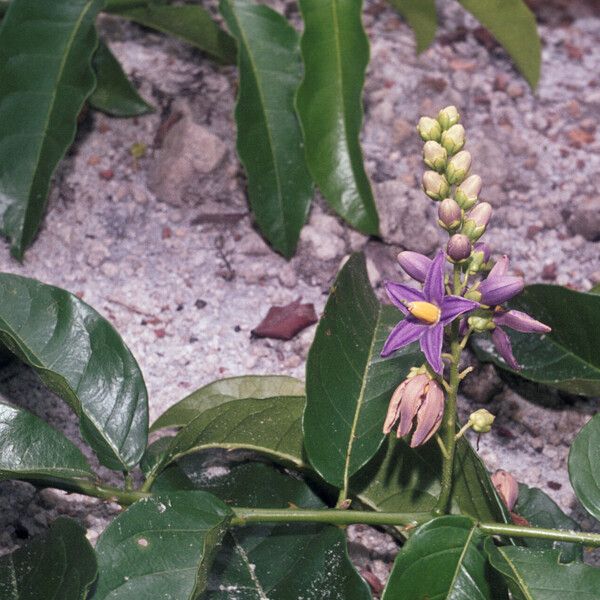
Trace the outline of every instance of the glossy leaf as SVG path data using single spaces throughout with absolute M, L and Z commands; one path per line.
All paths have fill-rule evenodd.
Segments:
M 401 319 L 401 313 L 393 307 L 381 305 L 373 293 L 367 274 L 364 255 L 355 254 L 345 264 L 334 284 L 308 356 L 307 365 L 307 403 L 303 421 L 306 451 L 312 465 L 327 482 L 340 487 L 376 453 L 384 438 L 382 428 L 391 395 L 412 367 L 423 363 L 422 353 L 413 344 L 387 359 L 380 358 L 381 348 L 391 329 Z
M 485 547 L 488 552 L 492 566 L 503 575 L 515 600 L 592 600 L 598 597 L 600 586 L 600 569 L 578 562 L 566 564 L 560 563 L 560 552 L 555 550 L 536 551 L 519 547 L 495 547 L 489 538 Z
M 146 389 L 143 378 L 136 361 L 113 327 L 91 307 L 67 291 L 16 275 L 0 274 L 0 341 L 23 361 L 34 369 L 45 384 L 69 404 L 79 417 L 82 435 L 95 451 L 103 465 L 116 470 L 130 470 L 140 459 L 146 446 L 148 413 Z
M 11 253 L 19 260 L 33 240 L 43 217 L 51 178 L 57 165 L 74 139 L 78 116 L 86 99 L 94 88 L 95 80 L 90 61 L 98 43 L 93 21 L 103 4 L 103 0 L 56 0 L 52 2 L 39 2 L 35 0 L 13 0 L 0 26 L 0 174 L 0 212 L 3 216 L 2 233 L 11 239 Z
M 537 488 L 531 488 L 520 483 L 518 499 L 513 511 L 523 517 L 533 526 L 544 528 L 569 530 L 576 531 L 581 529 L 574 520 L 567 516 L 553 500 L 541 490 Z M 557 549 L 561 551 L 561 562 L 567 562 L 583 559 L 583 550 L 581 544 L 573 544 L 533 538 L 520 538 L 520 544 L 535 550 L 552 549 Z
M 222 30 L 205 9 L 198 5 L 163 5 L 155 3 L 149 3 L 145 7 L 131 8 L 115 6 L 107 9 L 112 13 L 142 25 L 176 37 L 192 45 L 222 63 L 231 64 L 235 63 L 236 51 L 235 41 L 226 32 Z
M 62 517 L 55 520 L 48 531 L 44 534 L 29 541 L 11 554 L 0 557 L 0 597 L 4 600 L 38 600 L 42 599 L 71 600 L 84 600 L 97 574 L 96 561 L 94 552 L 87 539 L 85 529 L 75 521 Z
M 249 201 L 259 228 L 276 250 L 288 258 L 294 253 L 302 227 L 306 219 L 313 191 L 312 180 L 305 163 L 302 133 L 295 113 L 294 98 L 302 76 L 302 66 L 299 49 L 299 36 L 287 20 L 274 10 L 247 0 L 221 0 L 220 9 L 231 32 L 238 42 L 238 63 L 240 82 L 236 111 L 238 153 L 247 173 Z
M 161 460 L 154 461 L 154 467 L 150 475 L 154 476 L 170 463 L 184 455 L 210 448 L 239 449 L 249 449 L 266 454 L 277 460 L 304 469 L 302 438 L 300 423 L 305 402 L 304 397 L 275 397 L 273 398 L 232 400 L 202 413 L 181 430 L 172 440 Z
M 406 20 L 408 24 L 414 31 L 416 40 L 417 52 L 420 53 L 427 49 L 432 43 L 435 37 L 438 22 L 436 10 L 435 0 L 390 0 L 390 2 Z
M 94 108 L 116 117 L 132 117 L 142 115 L 154 110 L 139 94 L 124 72 L 122 67 L 105 43 L 101 40 L 94 55 L 93 64 L 96 75 L 96 86 L 89 99 L 90 105 Z
M 205 587 L 210 566 L 232 515 L 230 509 L 213 495 L 200 491 L 188 491 L 152 497 L 138 501 L 115 519 L 99 538 L 96 550 L 98 560 L 99 578 L 92 600 L 129 600 L 136 598 L 147 600 L 195 600 Z
M 387 585 L 381 600 L 394 600 L 453 599 L 470 600 L 499 599 L 507 597 L 500 581 L 491 581 L 488 560 L 483 548 L 484 537 L 469 518 L 458 516 L 445 516 L 434 519 L 418 528 L 398 553 Z
M 305 70 L 304 78 L 297 94 L 296 104 L 305 138 L 307 164 L 313 177 L 330 206 L 353 226 L 365 234 L 378 234 L 378 217 L 369 180 L 365 172 L 359 138 L 363 116 L 362 91 L 369 54 L 368 40 L 361 22 L 362 0 L 300 0 L 299 4 L 304 21 L 304 32 L 300 43 Z
M 180 427 L 187 424 L 201 413 L 208 409 L 234 399 L 251 398 L 260 399 L 278 396 L 301 396 L 305 394 L 303 381 L 288 376 L 268 375 L 250 375 L 220 379 L 198 389 L 171 407 L 160 416 L 151 427 L 151 432 L 168 427 Z
M 405 441 L 390 436 L 376 458 L 360 471 L 351 481 L 351 493 L 364 505 L 378 511 L 415 512 L 426 512 L 434 509 L 440 491 L 441 458 L 438 447 L 434 442 L 412 450 Z M 461 438 L 457 446 L 455 473 L 451 501 L 453 512 L 460 512 L 482 521 L 510 522 L 509 515 L 496 493 L 484 465 L 465 439 Z
M 474 15 L 490 32 L 506 50 L 532 88 L 536 88 L 540 75 L 541 53 L 541 44 L 534 15 L 523 0 L 458 0 L 463 7 Z
M 345 535 L 340 528 L 307 523 L 297 524 L 248 526 L 232 530 L 226 535 L 210 572 L 208 586 L 202 600 L 229 600 L 240 595 L 246 600 L 296 600 L 300 598 L 334 598 L 342 600 L 368 600 L 371 596 L 365 584 L 356 572 L 347 555 Z M 291 477 L 268 465 L 257 463 L 247 463 L 234 467 L 225 475 L 206 478 L 204 467 L 194 468 L 195 457 L 187 457 L 182 461 L 186 474 L 194 483 L 232 505 L 263 508 L 287 508 L 291 506 L 316 509 L 326 507 L 302 480 Z
M 94 475 L 87 461 L 79 449 L 62 434 L 51 427 L 41 419 L 21 408 L 0 402 L 0 479 L 23 479 L 32 480 L 40 478 L 93 479 Z
M 517 374 L 526 379 L 576 394 L 594 397 L 600 395 L 600 354 L 598 350 L 597 333 L 600 329 L 600 295 L 579 292 L 559 286 L 538 284 L 527 286 L 523 293 L 511 302 L 511 307 L 526 312 L 553 328 L 550 334 L 542 336 L 535 334 L 522 334 L 506 328 L 512 342 L 515 357 L 523 369 L 517 372 L 510 369 L 500 357 L 488 340 L 476 337 L 475 350 L 480 359 L 492 362 L 503 369 Z
M 580 431 L 572 444 L 569 452 L 568 467 L 571 484 L 579 501 L 590 514 L 600 521 L 600 414 L 596 414 Z

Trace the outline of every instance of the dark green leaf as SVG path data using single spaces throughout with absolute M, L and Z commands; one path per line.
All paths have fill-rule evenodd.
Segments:
M 95 451 L 103 465 L 116 470 L 130 470 L 140 459 L 146 446 L 148 419 L 147 394 L 143 378 L 136 361 L 113 327 L 91 307 L 67 291 L 16 275 L 0 274 L 0 341 L 23 361 L 33 367 L 43 382 L 66 401 L 79 417 L 82 434 Z
M 35 538 L 11 554 L 0 557 L 0 597 L 4 600 L 38 600 L 42 599 L 63 600 L 84 600 L 97 574 L 96 561 L 93 550 L 86 538 L 86 530 L 73 520 L 65 518 L 58 518 L 44 535 Z
M 520 483 L 518 500 L 514 508 L 514 512 L 525 518 L 532 526 L 544 528 L 571 530 L 580 530 L 579 525 L 565 514 L 555 502 L 541 490 L 536 488 L 531 488 Z M 583 550 L 581 545 L 533 538 L 521 538 L 521 544 L 535 550 L 555 548 L 561 550 L 561 561 L 566 562 L 583 559 Z
M 205 600 L 230 600 L 241 596 L 246 600 L 297 600 L 301 598 L 329 598 L 343 600 L 366 600 L 371 597 L 365 584 L 357 574 L 348 558 L 344 533 L 338 527 L 308 524 L 297 524 L 248 526 L 230 531 L 225 538 L 212 567 L 206 592 L 201 598 Z M 291 506 L 313 509 L 325 508 L 324 504 L 303 481 L 284 474 L 271 466 L 258 463 L 247 463 L 234 467 L 226 475 L 207 477 L 203 465 L 196 466 L 198 456 L 189 456 L 180 463 L 189 478 L 187 481 L 217 496 L 230 505 L 263 508 L 287 508 Z
M 11 253 L 19 260 L 33 240 L 43 216 L 51 177 L 57 165 L 74 139 L 78 116 L 86 99 L 94 88 L 95 80 L 91 65 L 91 59 L 97 44 L 94 20 L 104 0 L 56 0 L 52 2 L 41 2 L 34 0 L 13 0 L 0 28 L 0 173 L 0 212 L 3 216 L 2 232 L 11 239 Z
M 240 82 L 236 111 L 238 153 L 248 175 L 249 201 L 258 225 L 265 236 L 277 251 L 289 258 L 294 253 L 302 227 L 306 219 L 313 191 L 312 180 L 305 163 L 302 133 L 295 113 L 294 98 L 302 76 L 302 67 L 299 50 L 299 36 L 283 17 L 273 10 L 246 0 L 221 0 L 220 9 L 230 30 L 238 42 L 238 63 Z
M 475 350 L 480 359 L 492 362 L 502 368 L 527 379 L 566 391 L 570 393 L 594 397 L 600 395 L 600 357 L 597 334 L 600 329 L 600 295 L 579 292 L 558 286 L 537 284 L 526 287 L 523 293 L 509 304 L 512 308 L 524 311 L 553 328 L 549 335 L 524 334 L 505 329 L 511 338 L 514 354 L 523 369 L 517 372 L 510 369 L 487 340 L 476 337 Z
M 13 478 L 30 480 L 40 478 L 93 479 L 94 475 L 87 461 L 79 449 L 61 433 L 55 430 L 42 420 L 23 409 L 0 402 L 0 480 Z
M 491 571 L 483 546 L 484 537 L 469 518 L 458 516 L 445 516 L 434 519 L 418 528 L 398 554 L 382 599 L 387 600 L 461 599 L 470 600 L 498 599 L 507 597 L 500 581 L 493 581 L 490 577 Z
M 305 24 L 301 47 L 305 70 L 304 79 L 298 91 L 296 103 L 305 138 L 307 163 L 312 176 L 329 204 L 349 223 L 365 234 L 378 234 L 378 217 L 369 180 L 365 172 L 359 138 L 363 115 L 361 96 L 369 53 L 368 40 L 361 22 L 362 0 L 300 0 L 299 4 Z
M 98 559 L 99 577 L 93 600 L 131 600 L 135 598 L 147 600 L 195 600 L 205 587 L 209 570 L 217 548 L 220 543 L 232 514 L 229 508 L 213 495 L 200 491 L 187 491 L 152 497 L 138 501 L 115 519 L 99 538 L 96 550 Z
M 161 460 L 155 462 L 152 477 L 170 463 L 184 455 L 210 448 L 239 449 L 249 449 L 269 455 L 276 460 L 302 468 L 306 466 L 303 460 L 302 432 L 300 423 L 305 402 L 304 397 L 273 397 L 275 398 L 233 400 L 204 412 L 182 429 L 172 440 Z
M 415 512 L 426 512 L 434 509 L 440 491 L 441 458 L 439 450 L 435 442 L 416 449 L 411 449 L 405 441 L 390 437 L 376 458 L 360 471 L 351 481 L 351 492 L 361 503 L 378 511 Z M 457 446 L 454 481 L 451 499 L 454 512 L 461 512 L 482 521 L 510 522 L 507 511 L 498 497 L 482 462 L 465 439 L 461 438 Z
M 541 53 L 541 44 L 537 29 L 534 15 L 523 0 L 458 0 L 463 7 L 473 14 L 492 34 L 505 49 L 512 58 L 518 68 L 533 89 L 537 86 L 540 75 Z
M 227 64 L 234 64 L 236 55 L 235 41 L 215 23 L 208 12 L 199 5 L 163 5 L 150 3 L 146 6 L 138 8 L 117 7 L 110 8 L 110 12 L 117 15 L 145 26 L 176 37 L 187 42 L 221 62 Z
M 412 367 L 423 363 L 422 355 L 413 344 L 388 359 L 380 358 L 380 351 L 391 329 L 402 317 L 397 309 L 379 304 L 370 286 L 364 256 L 355 254 L 347 261 L 334 284 L 308 356 L 307 367 L 307 403 L 303 423 L 306 450 L 312 465 L 327 482 L 340 487 L 376 453 L 384 438 L 382 428 L 391 395 Z
M 141 97 L 124 72 L 120 64 L 105 43 L 101 40 L 94 55 L 93 64 L 97 81 L 94 91 L 89 98 L 90 105 L 94 108 L 116 117 L 133 117 L 154 111 L 152 107 Z
M 569 477 L 574 490 L 577 497 L 586 510 L 598 520 L 600 520 L 600 414 L 597 414 L 584 426 L 575 439 L 570 449 L 568 463 Z
M 280 396 L 301 396 L 305 394 L 303 381 L 288 376 L 266 375 L 248 375 L 217 380 L 195 391 L 171 407 L 160 416 L 151 427 L 151 431 L 169 427 L 180 427 L 186 425 L 203 411 L 234 399 L 252 398 L 259 399 Z
M 390 2 L 406 20 L 408 24 L 413 30 L 415 34 L 417 48 L 417 52 L 420 53 L 427 49 L 434 40 L 437 28 L 437 17 L 435 0 L 390 0 Z
M 488 552 L 492 566 L 503 575 L 515 600 L 594 600 L 598 598 L 600 587 L 600 569 L 578 562 L 560 564 L 560 552 L 556 550 L 536 551 L 520 547 L 495 547 L 489 538 L 485 547 Z

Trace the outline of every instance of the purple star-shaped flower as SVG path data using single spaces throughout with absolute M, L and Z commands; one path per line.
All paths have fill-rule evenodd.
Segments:
M 444 327 L 457 317 L 480 306 L 477 302 L 460 297 L 445 294 L 444 274 L 445 258 L 444 252 L 440 251 L 430 265 L 427 271 L 422 291 L 409 286 L 393 282 L 385 282 L 387 293 L 392 302 L 407 317 L 395 326 L 387 339 L 381 352 L 381 356 L 388 356 L 397 350 L 415 341 L 420 340 L 420 346 L 429 364 L 436 373 L 441 374 L 443 370 L 443 363 L 441 358 Z

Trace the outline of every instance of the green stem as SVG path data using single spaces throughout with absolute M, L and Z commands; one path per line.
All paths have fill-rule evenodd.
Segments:
M 460 382 L 459 371 L 459 363 L 462 349 L 459 339 L 459 322 L 455 320 L 451 326 L 451 332 L 450 373 L 449 386 L 442 426 L 444 446 L 446 450 L 442 457 L 441 491 L 433 513 L 440 515 L 447 513 L 452 489 L 453 471 L 456 437 L 457 394 Z M 455 294 L 459 294 L 462 286 L 460 266 L 455 265 L 453 276 L 453 290 Z
M 123 506 L 128 506 L 139 500 L 152 495 L 141 491 L 129 490 L 125 490 L 97 484 L 91 482 L 71 480 L 67 481 L 63 480 L 58 481 L 54 480 L 50 482 L 46 485 L 70 492 L 78 493 L 99 498 L 105 500 L 113 501 Z M 31 483 L 37 483 L 33 480 Z
M 431 514 L 423 512 L 417 513 L 406 513 L 384 512 L 363 511 L 332 509 L 274 509 L 240 508 L 236 507 L 232 509 L 235 515 L 229 523 L 233 526 L 242 526 L 257 523 L 269 523 L 314 522 L 339 525 L 363 524 L 376 525 L 402 526 L 411 529 L 431 519 Z
M 568 530 L 560 530 L 544 528 L 530 527 L 496 523 L 479 523 L 478 528 L 484 533 L 491 535 L 507 536 L 542 539 L 556 541 L 572 543 L 580 543 L 594 547 L 600 547 L 600 534 Z

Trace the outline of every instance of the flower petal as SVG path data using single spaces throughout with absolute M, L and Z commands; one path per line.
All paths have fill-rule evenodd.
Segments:
M 412 278 L 421 283 L 425 281 L 429 269 L 432 263 L 431 259 L 424 255 L 416 252 L 408 251 L 399 252 L 397 259 L 403 270 Z
M 407 384 L 400 407 L 400 421 L 397 433 L 397 437 L 402 437 L 408 434 L 412 428 L 414 418 L 421 405 L 425 395 L 426 386 L 429 381 L 429 377 L 423 374 L 410 379 Z
M 489 277 L 481 283 L 478 290 L 481 294 L 481 303 L 490 306 L 498 305 L 503 303 L 520 293 L 523 289 L 524 285 L 524 281 L 521 277 L 505 276 Z
M 406 285 L 389 281 L 385 281 L 385 288 L 389 298 L 392 302 L 402 313 L 408 316 L 409 312 L 405 305 L 406 302 L 424 301 L 425 297 L 421 291 Z
M 492 278 L 505 276 L 508 271 L 509 259 L 507 255 L 503 255 L 495 264 L 488 274 L 488 278 Z
M 512 352 L 512 346 L 508 336 L 498 325 L 492 332 L 492 340 L 497 350 L 509 367 L 515 370 L 520 370 L 521 366 L 517 362 Z
M 441 375 L 443 371 L 443 364 L 441 356 L 443 337 L 443 325 L 440 323 L 432 326 L 428 326 L 425 333 L 421 339 L 420 346 L 429 364 L 435 372 Z
M 427 325 L 405 319 L 398 323 L 392 330 L 385 343 L 381 352 L 382 357 L 388 356 L 397 350 L 421 338 L 427 329 Z
M 444 270 L 446 258 L 444 251 L 439 251 L 432 263 L 427 273 L 423 288 L 423 293 L 426 301 L 435 303 L 440 307 L 444 296 Z
M 435 433 L 438 429 L 441 423 L 444 411 L 444 393 L 435 381 L 431 381 L 429 387 L 427 394 L 421 405 L 417 413 L 417 423 L 410 444 L 412 448 L 419 446 L 427 442 Z
M 516 310 L 509 310 L 509 311 L 497 313 L 493 319 L 496 324 L 506 326 L 523 333 L 547 333 L 551 331 L 550 327 L 533 318 L 526 313 Z
M 456 296 L 447 296 L 442 300 L 440 322 L 444 325 L 448 324 L 458 316 L 468 311 L 473 310 L 479 306 L 479 303 L 468 299 Z
M 386 417 L 383 428 L 383 434 L 389 434 L 398 418 L 400 413 L 400 404 L 403 397 L 404 390 L 410 380 L 404 380 L 395 390 L 390 400 Z

